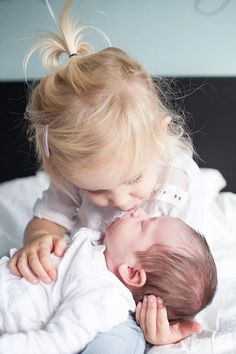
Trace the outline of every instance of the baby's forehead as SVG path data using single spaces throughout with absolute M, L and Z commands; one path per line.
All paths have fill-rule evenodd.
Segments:
M 181 232 L 185 233 L 188 232 L 188 225 L 183 222 L 180 218 L 171 216 L 161 216 L 158 221 L 165 229 L 170 231 L 171 232 L 177 231 L 176 232 L 176 233 Z
M 190 246 L 192 241 L 193 241 L 193 235 L 190 228 L 180 219 L 176 217 L 173 217 L 167 216 L 162 218 L 161 223 L 160 222 L 156 224 L 156 237 L 157 241 L 159 241 L 166 244 L 166 245 L 185 246 L 185 245 L 189 247 Z

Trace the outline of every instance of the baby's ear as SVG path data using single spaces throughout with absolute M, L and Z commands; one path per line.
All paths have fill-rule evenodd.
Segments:
M 121 264 L 118 269 L 119 274 L 121 279 L 125 284 L 125 285 L 135 287 L 141 287 L 145 284 L 146 280 L 146 273 L 143 268 L 139 267 L 141 266 L 136 265 L 132 267 L 126 264 Z
M 161 123 L 162 132 L 165 133 L 167 132 L 168 126 L 169 125 L 171 121 L 171 117 L 170 116 L 166 116 L 162 118 Z

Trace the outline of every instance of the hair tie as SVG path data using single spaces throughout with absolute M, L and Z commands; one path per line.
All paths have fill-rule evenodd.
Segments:
M 71 54 L 70 54 L 69 58 L 71 58 L 73 56 L 77 56 L 77 53 L 73 53 Z
M 48 144 L 48 124 L 46 124 L 43 136 L 43 144 L 45 156 L 48 158 L 50 157 L 50 154 Z

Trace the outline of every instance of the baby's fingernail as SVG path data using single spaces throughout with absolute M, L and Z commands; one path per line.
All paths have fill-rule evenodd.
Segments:
M 146 294 L 144 297 L 144 301 L 147 302 L 148 300 L 148 296 Z

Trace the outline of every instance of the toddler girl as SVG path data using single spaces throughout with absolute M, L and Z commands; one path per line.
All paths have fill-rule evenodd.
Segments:
M 56 280 L 56 271 L 50 259 L 50 253 L 54 252 L 58 256 L 62 256 L 66 247 L 63 236 L 69 234 L 80 227 L 87 227 L 102 231 L 105 224 L 120 216 L 124 212 L 140 206 L 151 216 L 167 215 L 179 217 L 199 231 L 204 231 L 203 222 L 204 191 L 200 178 L 199 170 L 192 158 L 192 147 L 190 139 L 184 130 L 181 118 L 165 106 L 160 97 L 160 90 L 154 84 L 150 76 L 139 63 L 117 48 L 109 47 L 95 53 L 89 44 L 81 40 L 84 28 L 77 28 L 70 18 L 72 1 L 68 1 L 62 13 L 58 33 L 46 33 L 41 42 L 33 47 L 31 53 L 37 49 L 41 49 L 43 62 L 51 69 L 34 89 L 26 111 L 26 115 L 30 124 L 31 135 L 35 142 L 38 155 L 44 169 L 51 179 L 51 185 L 36 204 L 34 210 L 34 216 L 27 226 L 24 237 L 25 245 L 22 249 L 16 252 L 9 265 L 13 273 L 35 283 L 40 280 L 46 283 Z M 178 323 L 170 326 L 167 320 L 166 309 L 161 308 L 157 317 L 158 306 L 151 301 L 143 302 L 142 317 L 142 328 L 147 341 L 153 344 L 173 343 L 184 338 L 198 330 L 198 324 L 191 322 Z M 97 336 L 87 347 L 83 353 L 142 353 L 144 349 L 144 342 L 133 319 L 111 331 Z M 68 60 L 61 65 L 59 59 L 64 53 L 68 54 Z

